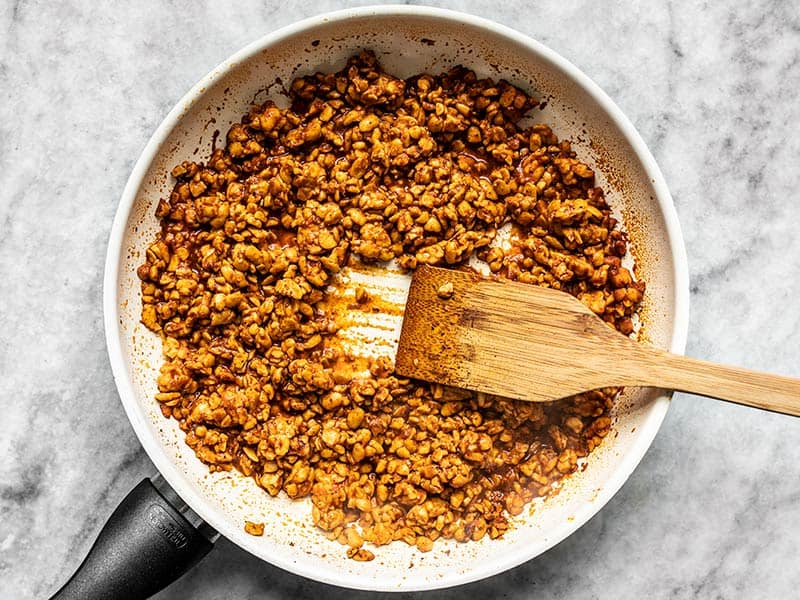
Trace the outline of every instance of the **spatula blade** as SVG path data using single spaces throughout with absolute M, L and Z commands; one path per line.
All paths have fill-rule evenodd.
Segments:
M 415 272 L 408 297 L 395 365 L 397 372 L 401 375 L 521 400 L 550 401 L 601 387 L 625 385 L 625 376 L 620 374 L 619 361 L 635 342 L 613 330 L 578 300 L 563 292 L 505 280 L 483 278 L 474 273 L 423 266 Z

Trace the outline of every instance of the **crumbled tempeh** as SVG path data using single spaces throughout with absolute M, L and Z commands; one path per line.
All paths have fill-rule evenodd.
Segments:
M 239 469 L 272 495 L 311 496 L 313 522 L 331 537 L 350 547 L 348 555 L 360 561 L 375 557 L 362 544 L 384 545 L 398 539 L 427 552 L 440 537 L 462 541 L 500 537 L 532 498 L 547 494 L 608 434 L 614 389 L 599 390 L 546 405 L 476 395 L 395 376 L 387 359 L 372 360 L 367 374 L 349 381 L 340 374 L 348 359 L 333 344 L 337 326 L 319 308 L 335 275 L 352 261 L 394 261 L 409 271 L 421 264 L 461 267 L 474 255 L 499 276 L 567 291 L 626 334 L 645 288 L 620 262 L 628 246 L 589 167 L 544 124 L 521 128 L 517 122 L 538 103 L 510 83 L 481 79 L 461 66 L 439 76 L 423 74 L 402 81 L 382 71 L 371 53 L 350 58 L 344 70 L 298 78 L 290 85 L 291 109 L 266 102 L 229 129 L 225 147 L 214 150 L 205 163 L 185 162 L 173 169 L 175 188 L 156 208 L 162 227 L 137 272 L 142 281 L 142 323 L 162 336 L 164 358 L 156 395 L 165 416 L 178 420 L 197 456 L 213 470 Z M 514 227 L 510 250 L 492 245 L 497 229 L 509 222 Z M 261 535 L 264 524 L 247 523 L 248 534 Z M 361 288 L 356 302 L 370 299 Z

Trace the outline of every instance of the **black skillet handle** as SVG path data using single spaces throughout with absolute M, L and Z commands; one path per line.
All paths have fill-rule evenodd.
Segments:
M 71 579 L 50 600 L 142 600 L 148 598 L 177 579 L 210 551 L 213 544 L 202 531 L 191 524 L 178 509 L 161 494 L 149 479 L 144 479 L 124 499 L 109 518 L 87 556 Z

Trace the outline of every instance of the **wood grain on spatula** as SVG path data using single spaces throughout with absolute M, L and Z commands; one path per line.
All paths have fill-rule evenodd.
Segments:
M 395 366 L 400 375 L 522 400 L 549 401 L 604 387 L 649 386 L 690 392 L 773 411 L 800 416 L 800 380 L 714 364 L 669 353 L 640 343 L 618 332 L 599 318 L 578 300 L 564 292 L 500 279 L 488 279 L 469 272 L 423 266 L 415 271 L 408 297 Z

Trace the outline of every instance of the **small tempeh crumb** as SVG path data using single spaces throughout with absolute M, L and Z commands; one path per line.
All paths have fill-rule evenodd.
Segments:
M 452 282 L 448 282 L 441 285 L 437 290 L 437 295 L 441 298 L 445 300 L 451 299 L 454 293 L 454 288 Z
M 249 521 L 245 521 L 244 531 L 247 533 L 254 536 L 262 536 L 264 532 L 265 524 L 263 523 L 257 523 Z

